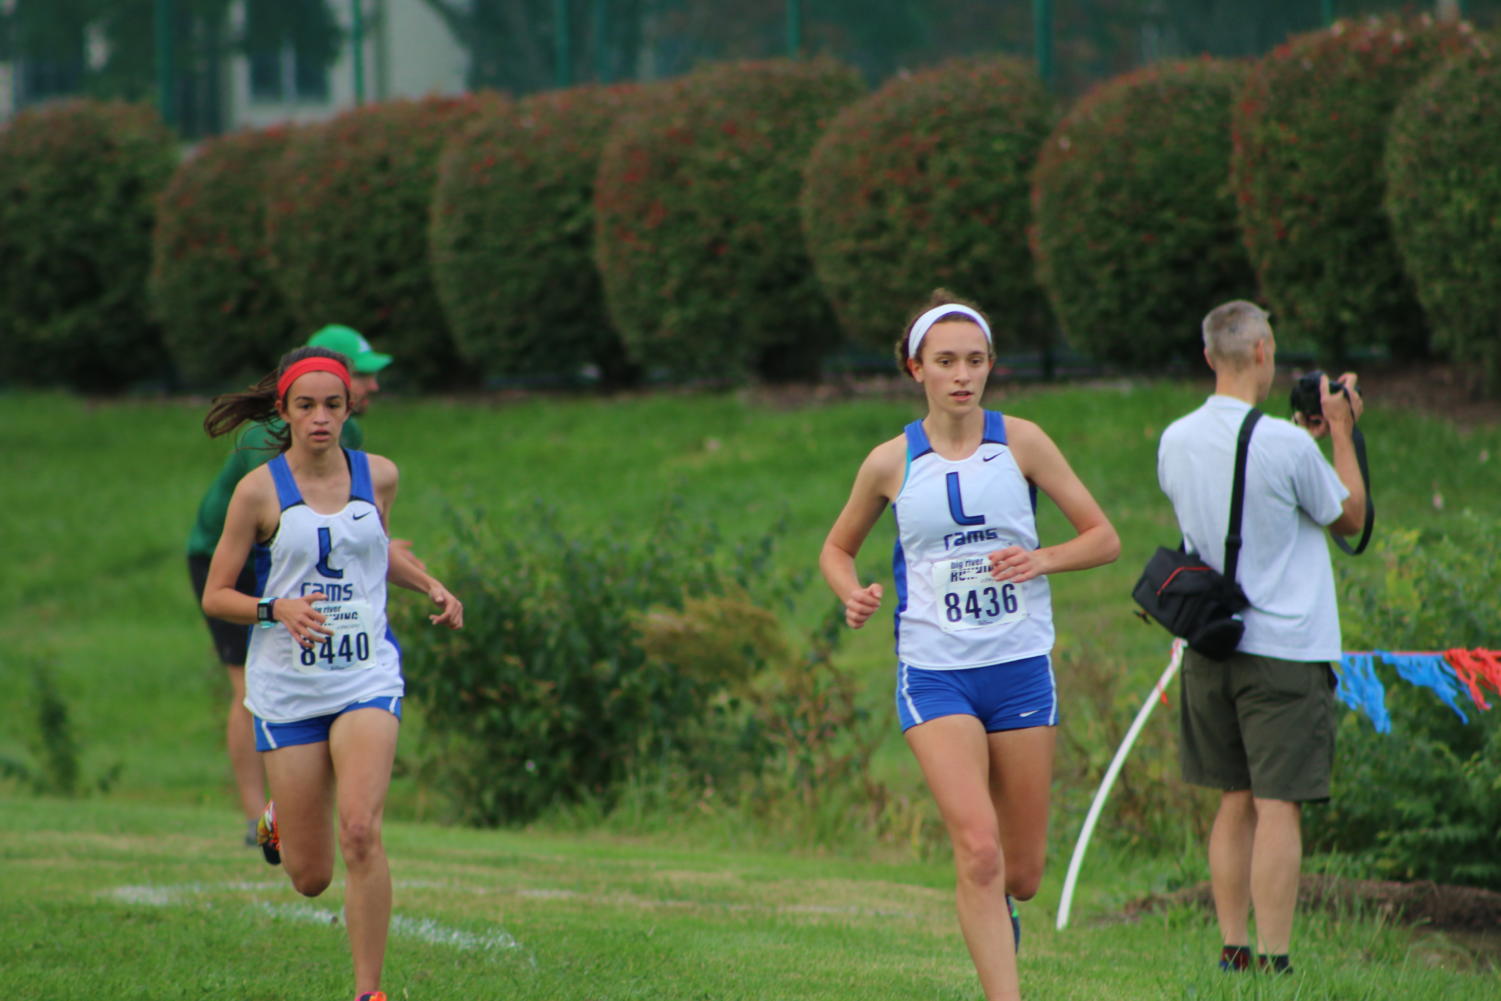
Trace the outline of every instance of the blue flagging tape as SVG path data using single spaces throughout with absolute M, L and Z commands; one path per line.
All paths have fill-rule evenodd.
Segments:
M 1374 671 L 1374 655 L 1367 653 L 1347 653 L 1342 656 L 1340 670 L 1337 675 L 1336 695 L 1349 707 L 1365 714 L 1377 732 L 1385 734 L 1391 732 L 1391 720 L 1386 708 L 1384 687 Z
M 1397 670 L 1399 675 L 1410 683 L 1429 688 L 1467 724 L 1468 717 L 1458 704 L 1458 697 L 1462 690 L 1453 672 L 1442 655 L 1428 654 L 1396 654 L 1378 650 L 1373 652 Z

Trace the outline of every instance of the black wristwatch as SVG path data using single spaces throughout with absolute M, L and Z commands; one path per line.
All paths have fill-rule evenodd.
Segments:
M 257 604 L 257 620 L 260 626 L 269 627 L 275 624 L 273 608 L 277 598 L 273 597 L 262 597 Z

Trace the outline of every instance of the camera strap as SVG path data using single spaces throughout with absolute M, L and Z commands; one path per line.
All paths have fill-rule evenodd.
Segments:
M 1358 426 L 1352 427 L 1352 440 L 1366 495 L 1364 526 L 1359 541 L 1353 546 L 1341 535 L 1331 530 L 1330 534 L 1333 540 L 1342 551 L 1353 556 L 1359 555 L 1365 551 L 1371 538 L 1374 520 L 1374 506 L 1371 496 L 1370 478 L 1364 437 Z
M 1236 576 L 1240 551 L 1242 545 L 1241 526 L 1244 506 L 1245 476 L 1250 439 L 1255 425 L 1263 415 L 1259 409 L 1252 407 L 1244 418 L 1238 435 L 1229 520 L 1226 537 L 1223 575 L 1233 582 Z

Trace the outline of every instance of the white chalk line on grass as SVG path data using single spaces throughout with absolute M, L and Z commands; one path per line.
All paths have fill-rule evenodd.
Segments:
M 871 917 L 920 919 L 923 915 L 907 910 L 868 907 L 857 905 L 830 905 L 796 904 L 771 905 L 678 899 L 656 899 L 621 893 L 597 895 L 561 888 L 528 888 L 513 891 L 517 897 L 540 900 L 566 900 L 623 907 L 677 909 L 699 909 L 741 913 L 806 914 L 825 916 Z
M 501 928 L 481 933 L 447 927 L 430 918 L 394 913 L 390 921 L 390 932 L 396 936 L 470 952 L 497 953 L 521 950 L 534 965 L 535 960 L 515 937 Z M 228 892 L 240 893 L 282 892 L 287 889 L 284 882 L 239 882 L 213 883 L 192 882 L 170 886 L 136 885 L 116 887 L 101 894 L 125 903 L 153 906 L 194 906 L 195 898 Z M 340 923 L 340 913 L 305 903 L 287 904 L 257 900 L 246 903 L 247 908 L 276 919 L 326 925 Z M 399 888 L 441 888 L 444 884 L 428 881 L 401 881 L 393 885 Z
M 921 920 L 922 915 L 909 910 L 851 905 L 782 904 L 772 905 L 642 897 L 630 893 L 590 894 L 568 888 L 534 888 L 513 889 L 514 896 L 535 900 L 569 902 L 645 910 L 705 910 L 726 913 L 746 913 Z M 190 882 L 171 886 L 139 885 L 117 887 L 104 893 L 126 903 L 153 906 L 191 905 L 192 898 L 229 892 L 240 894 L 283 893 L 287 887 L 283 881 Z M 392 914 L 391 933 L 429 943 L 471 951 L 495 953 L 511 950 L 525 950 L 521 944 L 504 929 L 483 933 L 448 928 L 431 919 Z M 317 924 L 338 923 L 337 913 L 305 903 L 287 904 L 256 901 L 246 905 L 271 917 Z M 444 889 L 457 892 L 493 892 L 428 880 L 395 881 L 394 888 Z
M 494 952 L 521 949 L 521 945 L 510 933 L 500 930 L 480 934 L 443 926 L 429 918 L 414 918 L 401 914 L 393 914 L 390 920 L 390 930 L 395 935 L 419 940 L 429 944 L 453 947 L 466 951 Z M 339 922 L 339 915 L 333 911 L 303 903 L 285 904 L 258 901 L 254 905 L 255 909 L 274 918 L 285 919 L 312 924 L 334 924 Z

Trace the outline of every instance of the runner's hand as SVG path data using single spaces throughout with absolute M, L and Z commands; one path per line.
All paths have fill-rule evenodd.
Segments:
M 844 603 L 846 622 L 851 628 L 858 629 L 879 609 L 883 592 L 881 583 L 873 583 L 865 587 L 858 588 L 847 596 Z
M 296 598 L 278 598 L 272 608 L 273 617 L 284 625 L 301 647 L 309 647 L 322 638 L 333 634 L 333 630 L 324 626 L 325 616 L 312 607 L 314 602 L 326 600 L 325 594 L 319 591 Z
M 1042 575 L 1047 571 L 1042 567 L 1037 550 L 1030 550 L 1017 546 L 1011 546 L 988 554 L 991 565 L 991 575 L 995 580 L 1020 583 Z
M 433 625 L 444 625 L 456 630 L 463 627 L 463 604 L 441 584 L 435 580 L 428 592 L 430 600 L 441 610 L 436 614 L 431 614 L 429 618 Z

